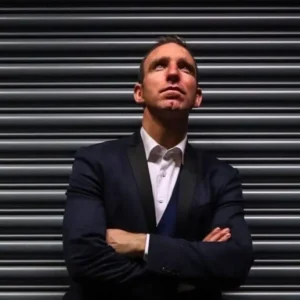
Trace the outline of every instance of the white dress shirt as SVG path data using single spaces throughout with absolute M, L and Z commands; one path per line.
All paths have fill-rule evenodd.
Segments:
M 176 182 L 179 174 L 180 168 L 184 161 L 184 154 L 187 140 L 187 136 L 178 144 L 172 148 L 168 149 L 158 144 L 146 131 L 142 126 L 141 131 L 140 131 L 145 150 L 151 182 L 155 208 L 156 220 L 156 224 L 158 224 L 169 202 Z M 148 253 L 149 241 L 150 236 L 148 233 L 145 248 L 145 260 Z

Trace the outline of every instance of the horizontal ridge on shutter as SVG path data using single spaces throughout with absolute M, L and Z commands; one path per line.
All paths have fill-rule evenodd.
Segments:
M 237 290 L 224 292 L 224 300 L 266 300 L 278 298 L 282 300 L 295 300 L 300 298 L 300 200 L 300 133 L 299 129 L 300 119 L 300 38 L 300 8 L 289 1 L 278 1 L 272 5 L 269 1 L 252 2 L 245 7 L 237 6 L 234 1 L 202 1 L 197 7 L 190 1 L 185 1 L 185 6 L 162 6 L 154 1 L 141 8 L 137 1 L 128 1 L 123 8 L 105 0 L 96 4 L 90 1 L 67 1 L 58 4 L 51 1 L 42 5 L 37 1 L 27 0 L 26 5 L 21 1 L 1 1 L 0 6 L 0 150 L 0 299 L 59 300 L 68 287 L 67 272 L 63 261 L 61 229 L 65 202 L 65 194 L 75 152 L 80 147 L 128 136 L 139 127 L 142 116 L 142 108 L 135 105 L 133 98 L 133 87 L 136 80 L 140 61 L 148 47 L 154 43 L 156 37 L 166 33 L 182 35 L 192 47 L 199 69 L 199 84 L 203 91 L 203 106 L 192 111 L 188 136 L 194 146 L 211 152 L 238 169 L 243 179 L 243 193 L 245 200 L 245 217 L 251 229 L 255 254 L 255 261 L 246 283 Z

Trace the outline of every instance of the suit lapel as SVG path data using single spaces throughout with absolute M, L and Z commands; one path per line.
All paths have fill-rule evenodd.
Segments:
M 201 180 L 202 175 L 201 168 L 201 159 L 195 149 L 188 143 L 186 147 L 184 158 L 184 164 L 183 164 L 179 180 L 179 197 L 177 209 L 176 235 L 180 237 L 184 236 L 187 229 L 189 214 L 195 191 L 197 180 Z M 132 168 L 133 172 L 138 188 L 149 232 L 150 233 L 156 232 L 156 221 L 154 201 L 151 182 L 144 147 L 139 132 L 136 132 L 132 137 L 132 139 L 128 148 L 128 155 Z
M 149 233 L 154 233 L 156 229 L 156 221 L 154 201 L 151 182 L 144 147 L 140 135 L 137 131 L 133 136 L 132 142 L 128 148 L 128 154 L 129 158 L 140 195 L 140 197 L 143 207 L 146 220 L 148 227 Z
M 184 157 L 184 164 L 183 164 L 179 180 L 179 196 L 177 212 L 177 216 L 176 235 L 179 237 L 183 237 L 186 231 L 191 204 L 194 196 L 197 179 L 201 177 L 201 160 L 197 158 L 197 153 L 189 143 L 187 145 Z

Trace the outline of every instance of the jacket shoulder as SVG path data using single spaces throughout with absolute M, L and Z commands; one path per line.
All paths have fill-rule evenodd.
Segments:
M 75 152 L 75 157 L 81 156 L 88 157 L 101 157 L 101 155 L 107 155 L 116 154 L 124 151 L 124 150 L 127 146 L 129 142 L 129 137 L 123 137 L 118 139 L 112 140 L 108 140 L 101 142 L 93 144 L 92 144 L 78 148 Z
M 242 199 L 242 178 L 240 175 L 239 170 L 227 162 L 222 160 L 211 154 L 206 152 L 198 152 L 201 166 L 202 176 L 205 182 L 208 184 L 215 199 L 234 188 L 239 190 L 239 195 L 240 193 Z
M 201 151 L 203 150 L 196 149 L 193 147 L 197 155 L 197 159 L 201 169 L 202 175 L 203 176 L 212 180 L 216 178 L 220 180 L 223 178 L 235 176 L 239 176 L 239 172 L 236 168 L 226 161 L 222 160 L 216 156 L 206 151 Z
M 202 156 L 202 160 L 203 164 L 208 171 L 212 171 L 217 170 L 225 172 L 235 172 L 236 169 L 230 164 L 227 162 L 213 155 L 207 153 L 203 153 Z

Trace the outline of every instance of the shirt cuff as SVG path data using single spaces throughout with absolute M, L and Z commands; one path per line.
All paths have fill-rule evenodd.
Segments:
M 144 259 L 146 262 L 148 253 L 149 246 L 150 234 L 147 234 L 146 237 L 146 241 L 144 255 Z

